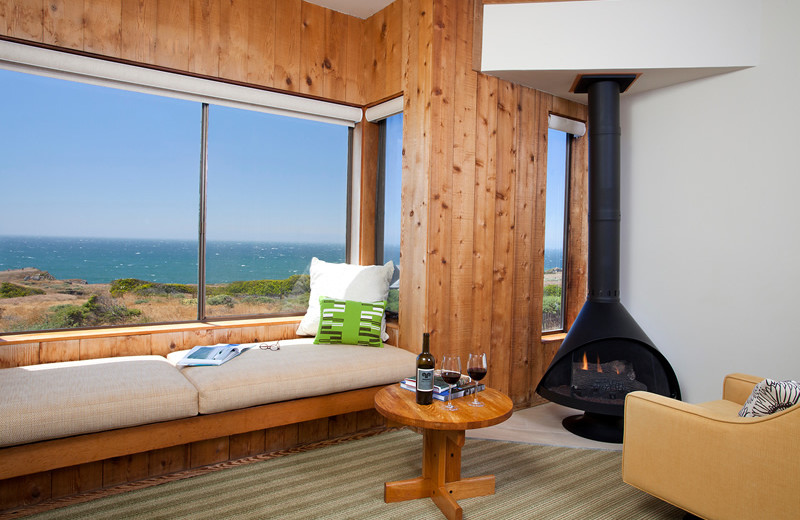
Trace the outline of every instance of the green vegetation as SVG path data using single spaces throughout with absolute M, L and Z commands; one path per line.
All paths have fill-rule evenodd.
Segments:
M 107 299 L 94 295 L 82 306 L 69 304 L 51 307 L 43 321 L 29 328 L 29 330 L 42 330 L 98 326 L 130 323 L 130 318 L 135 318 L 141 316 L 141 310 L 129 309 L 123 305 L 117 305 Z
M 138 295 L 155 296 L 166 296 L 174 294 L 186 294 L 197 295 L 197 289 L 194 285 L 167 283 L 168 284 L 149 282 L 132 278 L 113 280 L 110 289 L 111 296 L 119 297 L 128 292 L 132 292 Z
M 214 306 L 224 305 L 230 308 L 234 308 L 235 300 L 230 295 L 221 294 L 217 295 L 211 296 L 207 299 L 207 304 Z
M 310 275 L 293 275 L 286 279 L 282 280 L 267 280 L 237 281 L 223 285 L 208 287 L 207 291 L 209 295 L 252 296 L 261 296 L 284 297 L 291 295 L 297 295 L 303 293 L 310 292 Z
M 399 289 L 390 289 L 387 300 L 386 310 L 388 311 L 399 312 Z
M 33 312 L 2 316 L 4 328 L 9 331 L 62 329 L 172 321 L 190 318 L 184 308 L 197 306 L 198 288 L 193 285 L 170 283 L 158 283 L 132 278 L 116 279 L 106 286 L 99 285 L 73 286 L 68 283 L 47 286 L 40 289 L 4 282 L 0 290 L 0 296 L 5 298 L 57 293 L 80 297 L 83 304 L 72 303 L 55 305 L 46 301 L 37 305 L 34 300 L 27 309 L 35 309 L 35 317 Z M 206 286 L 207 305 L 232 309 L 232 313 L 244 313 L 249 314 L 268 313 L 285 314 L 302 312 L 307 308 L 310 294 L 310 275 L 301 273 L 282 280 L 264 280 L 242 281 Z M 222 310 L 214 313 L 220 315 L 231 312 Z M 137 310 L 138 305 L 147 306 Z
M 557 285 L 545 285 L 544 288 L 544 297 L 551 296 L 556 297 L 560 299 L 562 294 L 562 290 L 561 286 Z
M 228 284 L 212 285 L 207 287 L 207 305 L 224 305 L 231 309 L 237 302 L 257 304 L 271 304 L 274 310 L 271 312 L 282 313 L 299 312 L 307 309 L 310 292 L 310 276 L 306 274 L 294 275 L 282 280 L 266 280 L 236 281 Z
M 0 298 L 10 298 L 21 297 L 40 294 L 45 294 L 45 291 L 40 289 L 23 286 L 8 282 L 3 282 L 0 286 Z
M 561 310 L 562 296 L 562 288 L 558 285 L 544 285 L 543 306 L 543 330 L 552 330 L 562 328 L 561 320 L 562 308 Z

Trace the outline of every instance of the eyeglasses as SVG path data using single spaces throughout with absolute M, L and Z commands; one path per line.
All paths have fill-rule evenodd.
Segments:
M 259 348 L 263 350 L 268 350 L 275 351 L 280 350 L 280 348 L 279 341 L 275 341 L 274 343 L 263 343 L 259 344 Z

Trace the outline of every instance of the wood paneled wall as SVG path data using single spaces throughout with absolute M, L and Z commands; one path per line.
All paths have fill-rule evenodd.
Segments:
M 550 112 L 586 121 L 586 107 L 473 71 L 475 0 L 399 0 L 365 21 L 295 0 L 13 0 L 0 4 L 0 35 L 238 82 L 361 105 L 404 94 L 402 261 L 399 346 L 418 351 L 423 331 L 431 331 L 434 355 L 450 352 L 465 356 L 472 350 L 487 350 L 490 360 L 489 384 L 509 393 L 518 407 L 532 403 L 534 387 L 550 360 L 552 341 L 542 340 L 541 327 L 547 133 L 547 117 Z M 569 190 L 570 210 L 566 322 L 572 323 L 586 295 L 586 137 L 574 141 L 573 176 Z
M 465 362 L 469 351 L 486 350 L 490 360 L 488 384 L 510 394 L 517 405 L 525 406 L 533 401 L 534 388 L 551 358 L 552 342 L 541 340 L 546 166 L 548 114 L 553 113 L 586 121 L 585 106 L 472 71 L 474 2 L 465 0 L 406 0 L 404 14 L 405 56 L 404 163 L 400 344 L 418 345 L 423 331 L 431 332 L 432 351 L 438 357 L 445 353 L 457 353 Z M 570 188 L 570 245 L 576 244 L 566 261 L 571 277 L 567 288 L 568 319 L 573 319 L 585 297 L 586 171 L 586 139 L 574 141 L 573 176 Z
M 10 0 L 0 3 L 0 35 L 22 40 L 163 68 L 358 105 L 364 105 L 393 95 L 400 91 L 401 25 L 387 22 L 399 17 L 400 3 L 396 2 L 366 21 L 298 0 Z

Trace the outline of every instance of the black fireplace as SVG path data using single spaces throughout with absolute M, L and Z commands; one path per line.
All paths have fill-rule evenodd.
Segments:
M 581 436 L 607 442 L 622 442 L 624 398 L 630 391 L 643 390 L 680 399 L 680 389 L 672 367 L 620 302 L 619 291 L 620 201 L 620 135 L 619 96 L 635 79 L 636 75 L 587 75 L 580 78 L 573 91 L 589 94 L 589 216 L 588 296 L 585 303 L 537 388 L 537 393 L 546 399 L 568 407 L 584 410 L 584 414 L 565 418 L 563 424 L 568 430 Z

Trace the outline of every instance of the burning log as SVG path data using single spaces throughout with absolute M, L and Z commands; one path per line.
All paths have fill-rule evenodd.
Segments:
M 623 400 L 627 393 L 637 390 L 647 390 L 647 386 L 636 380 L 636 374 L 633 366 L 629 361 L 616 360 L 600 364 L 599 357 L 595 363 L 589 363 L 584 351 L 583 360 L 572 364 L 571 393 L 574 397 L 607 399 L 612 400 Z

